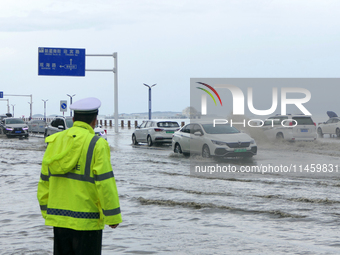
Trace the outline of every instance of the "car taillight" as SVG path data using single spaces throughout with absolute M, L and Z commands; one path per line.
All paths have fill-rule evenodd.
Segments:
M 159 132 L 163 131 L 163 129 L 157 128 L 153 129 L 157 132 Z
M 107 134 L 107 130 L 105 128 L 104 130 L 105 134 Z
M 291 122 L 290 121 L 289 126 L 293 126 L 293 122 Z
M 314 121 L 314 126 L 316 126 L 316 123 Z

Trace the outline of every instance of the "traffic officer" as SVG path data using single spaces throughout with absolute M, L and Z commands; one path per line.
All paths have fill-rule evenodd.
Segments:
M 78 101 L 71 105 L 69 109 L 74 110 L 73 127 L 49 136 L 45 140 L 48 145 L 43 158 L 37 195 L 42 214 L 45 220 L 45 224 L 54 227 L 54 254 L 92 254 L 101 254 L 102 232 L 104 225 L 108 225 L 112 228 L 116 228 L 122 221 L 118 193 L 110 159 L 110 149 L 106 140 L 95 135 L 94 128 L 96 124 L 98 112 L 101 102 L 96 98 L 87 98 Z

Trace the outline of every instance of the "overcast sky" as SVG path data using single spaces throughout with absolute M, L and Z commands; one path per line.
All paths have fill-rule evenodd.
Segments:
M 93 96 L 98 98 L 103 102 L 99 113 L 106 115 L 113 114 L 114 106 L 113 73 L 95 72 L 86 72 L 86 77 L 70 77 L 38 76 L 38 47 L 85 48 L 87 54 L 110 54 L 118 51 L 119 113 L 148 112 L 148 90 L 143 84 L 157 84 L 152 90 L 152 111 L 181 111 L 190 104 L 190 78 L 197 77 L 213 78 L 226 77 L 339 77 L 340 41 L 339 24 L 340 1 L 334 0 L 322 0 L 318 1 L 304 0 L 212 0 L 208 1 L 196 0 L 101 0 L 94 1 L 82 0 L 12 0 L 1 1 L 0 16 L 0 62 L 1 84 L 0 89 L 15 107 L 15 116 L 29 116 L 29 97 L 7 97 L 6 94 L 25 95 L 33 94 L 33 114 L 44 112 L 42 99 L 47 100 L 47 115 L 60 114 L 60 100 L 69 100 L 68 94 L 76 94 L 73 100 Z M 113 69 L 113 57 L 86 57 L 86 69 Z M 320 88 L 320 94 L 326 95 L 335 100 L 339 98 L 339 87 L 333 88 Z M 0 114 L 7 111 L 7 101 L 0 101 Z M 325 109 L 337 111 L 340 113 L 340 109 Z

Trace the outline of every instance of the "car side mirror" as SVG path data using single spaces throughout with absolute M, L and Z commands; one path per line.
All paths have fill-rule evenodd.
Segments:
M 64 129 L 64 126 L 63 125 L 59 125 L 58 128 L 59 129 Z
M 200 132 L 202 131 L 198 131 L 194 132 L 194 135 L 196 136 L 200 136 L 204 135 Z

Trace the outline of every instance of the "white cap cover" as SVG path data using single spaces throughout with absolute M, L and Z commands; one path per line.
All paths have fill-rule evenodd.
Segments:
M 87 98 L 79 100 L 72 104 L 71 104 L 69 108 L 72 110 L 74 110 L 75 113 L 86 114 L 90 114 L 98 112 L 98 108 L 101 106 L 101 102 L 99 99 L 92 97 L 88 98 Z

